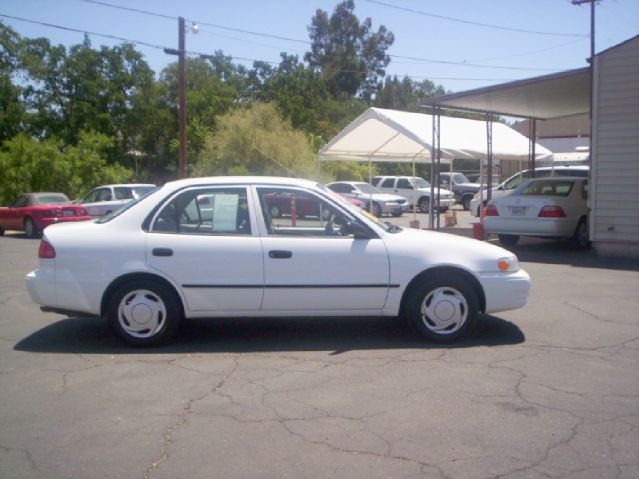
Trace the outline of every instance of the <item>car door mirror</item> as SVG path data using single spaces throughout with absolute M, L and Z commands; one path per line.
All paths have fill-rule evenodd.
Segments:
M 356 239 L 371 239 L 375 237 L 373 233 L 367 229 L 360 223 L 356 221 L 349 221 L 346 225 L 346 233 L 353 236 Z

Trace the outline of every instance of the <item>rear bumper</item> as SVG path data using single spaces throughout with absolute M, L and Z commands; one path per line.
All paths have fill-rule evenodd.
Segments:
M 530 277 L 526 271 L 521 270 L 516 273 L 507 274 L 499 273 L 486 273 L 480 275 L 480 280 L 484 289 L 486 300 L 486 313 L 493 313 L 521 308 L 526 304 L 531 285 Z
M 55 280 L 55 273 L 52 271 L 47 271 L 40 269 L 28 273 L 25 279 L 25 284 L 32 301 L 42 306 L 57 307 L 56 289 Z
M 486 233 L 497 234 L 507 234 L 529 236 L 537 236 L 557 238 L 569 238 L 574 235 L 576 224 L 573 220 L 569 220 L 556 218 L 516 218 L 494 217 L 488 217 L 484 219 L 484 228 Z
M 68 222 L 74 222 L 85 221 L 95 219 L 92 217 L 87 215 L 85 216 L 79 216 L 47 217 L 39 218 L 35 219 L 36 226 L 41 230 L 50 225 L 59 223 Z

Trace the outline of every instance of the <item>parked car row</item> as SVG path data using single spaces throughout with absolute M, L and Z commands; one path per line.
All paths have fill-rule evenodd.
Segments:
M 29 238 L 38 237 L 47 226 L 58 223 L 84 221 L 99 217 L 112 212 L 129 202 L 140 198 L 153 189 L 156 185 L 148 184 L 119 184 L 102 186 L 92 190 L 83 197 L 71 202 L 65 194 L 57 192 L 46 192 L 30 193 L 19 196 L 14 202 L 7 207 L 0 207 L 0 236 L 7 230 L 24 231 Z

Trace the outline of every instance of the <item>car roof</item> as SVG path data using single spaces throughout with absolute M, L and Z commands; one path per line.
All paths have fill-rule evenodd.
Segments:
M 547 182 L 562 181 L 588 181 L 587 177 L 563 176 L 551 176 L 553 177 L 534 178 L 526 179 L 525 182 L 528 183 L 538 182 L 543 181 Z
M 130 183 L 128 184 L 116 184 L 102 185 L 95 188 L 94 189 L 100 188 L 121 187 L 154 187 L 157 185 L 153 184 L 134 183 Z
M 305 179 L 282 177 L 254 176 L 219 176 L 217 177 L 201 177 L 176 180 L 165 184 L 165 187 L 177 188 L 182 188 L 192 186 L 197 186 L 210 183 L 219 184 L 262 184 L 279 185 L 313 187 L 317 185 L 317 182 Z
M 555 166 L 549 166 L 539 167 L 535 168 L 535 171 L 540 171 L 561 170 L 561 169 L 568 170 L 582 170 L 586 171 L 591 168 L 587 165 L 557 165 Z M 532 171 L 528 169 L 527 171 Z

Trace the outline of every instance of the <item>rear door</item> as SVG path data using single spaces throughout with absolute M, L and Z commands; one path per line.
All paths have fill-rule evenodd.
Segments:
M 146 256 L 148 264 L 172 279 L 181 288 L 189 310 L 198 313 L 218 314 L 228 312 L 249 314 L 259 310 L 262 302 L 264 275 L 261 241 L 256 233 L 255 220 L 250 210 L 250 199 L 247 194 L 247 188 L 242 186 L 209 187 L 189 188 L 178 193 L 163 206 L 153 220 L 147 237 Z

